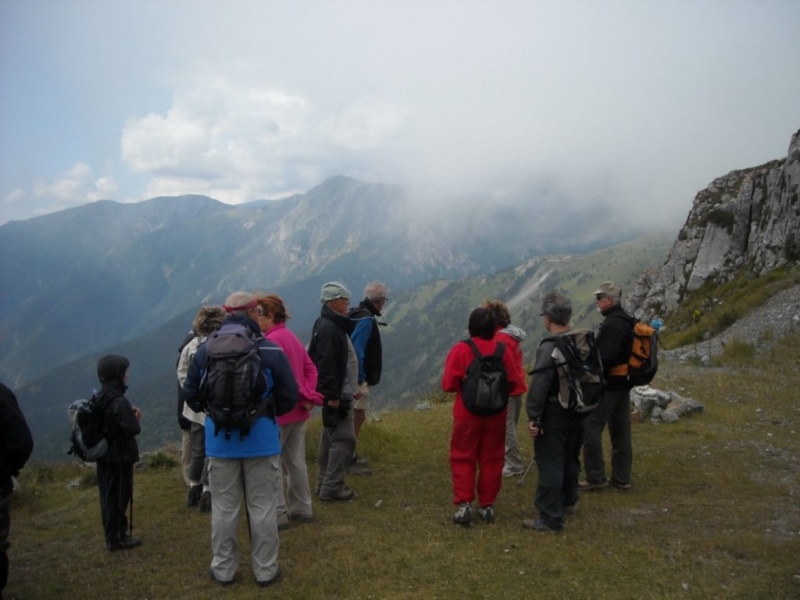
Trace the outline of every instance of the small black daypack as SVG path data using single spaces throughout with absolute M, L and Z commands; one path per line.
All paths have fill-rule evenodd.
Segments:
M 71 446 L 67 454 L 73 454 L 86 462 L 95 462 L 106 455 L 108 451 L 107 441 L 102 431 L 105 412 L 94 394 L 90 399 L 80 399 L 71 403 L 67 410 L 71 431 Z
M 227 323 L 210 335 L 205 342 L 207 357 L 205 369 L 200 385 L 200 393 L 203 400 L 205 410 L 212 420 L 215 427 L 214 436 L 218 435 L 221 430 L 225 430 L 225 439 L 230 439 L 231 430 L 238 429 L 241 439 L 248 435 L 251 427 L 259 417 L 265 414 L 268 404 L 267 396 L 272 386 L 261 369 L 261 359 L 257 337 L 245 326 L 235 323 Z
M 606 387 L 601 358 L 593 332 L 588 330 L 579 330 L 543 339 L 541 343 L 553 342 L 554 346 L 551 356 L 559 379 L 558 399 L 561 406 L 568 411 L 582 413 L 589 412 L 596 407 Z M 529 373 L 532 375 L 545 369 L 535 369 Z
M 497 414 L 503 411 L 508 405 L 509 393 L 508 377 L 503 360 L 505 344 L 499 341 L 494 353 L 483 356 L 471 338 L 463 341 L 471 347 L 474 357 L 467 369 L 466 376 L 462 385 L 462 399 L 467 410 L 473 414 L 480 416 L 487 416 Z

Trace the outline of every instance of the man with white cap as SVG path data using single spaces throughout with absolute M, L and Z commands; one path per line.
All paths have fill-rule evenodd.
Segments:
M 355 494 L 345 483 L 345 476 L 349 462 L 355 450 L 356 439 L 354 434 L 352 406 L 358 383 L 358 364 L 356 354 L 349 337 L 354 324 L 348 315 L 350 292 L 343 284 L 334 281 L 323 285 L 320 300 L 322 304 L 320 316 L 314 324 L 308 352 L 318 371 L 317 391 L 324 396 L 322 412 L 323 424 L 318 453 L 318 475 L 316 491 L 322 501 L 350 501 Z
M 632 348 L 634 319 L 624 311 L 620 304 L 622 289 L 613 282 L 607 281 L 600 285 L 594 294 L 597 307 L 604 317 L 597 334 L 597 345 L 600 352 L 607 384 L 607 388 L 596 408 L 591 411 L 584 422 L 583 453 L 586 480 L 579 482 L 579 491 L 590 491 L 606 488 L 608 484 L 603 456 L 602 434 L 607 423 L 612 446 L 611 459 L 611 484 L 618 489 L 627 490 L 631 488 L 632 452 L 630 408 L 630 384 L 627 377 L 627 365 Z

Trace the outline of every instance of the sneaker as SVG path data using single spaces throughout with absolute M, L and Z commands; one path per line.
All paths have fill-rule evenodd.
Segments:
M 371 475 L 372 471 L 366 467 L 360 466 L 356 464 L 352 464 L 348 468 L 348 474 L 357 476 L 362 475 Z
M 549 526 L 540 518 L 535 519 L 529 519 L 523 520 L 522 527 L 526 529 L 530 529 L 535 531 L 544 532 L 556 533 L 560 531 Z
M 471 527 L 471 505 L 467 503 L 460 503 L 458 509 L 455 513 L 453 517 L 453 523 L 459 525 L 466 527 Z
M 211 513 L 211 495 L 210 491 L 204 491 L 201 495 L 198 504 L 198 510 L 203 513 Z
M 203 491 L 203 487 L 202 484 L 191 485 L 187 493 L 186 506 L 190 508 L 192 507 L 196 507 L 198 504 Z
M 524 469 L 506 469 L 504 468 L 502 472 L 502 477 L 506 478 L 511 477 L 520 476 L 524 473 Z
M 609 486 L 607 481 L 599 482 L 591 482 L 587 480 L 583 480 L 578 482 L 578 491 L 591 491 L 604 489 Z
M 287 513 L 280 513 L 277 518 L 277 527 L 279 531 L 285 530 L 291 527 L 290 518 Z
M 208 574 L 211 580 L 219 585 L 224 586 L 228 586 L 233 584 L 233 580 L 225 581 L 217 579 L 211 567 L 208 567 Z
M 494 506 L 490 505 L 485 507 L 479 507 L 478 511 L 479 515 L 485 524 L 492 524 L 495 520 L 495 516 L 493 508 Z
M 343 487 L 331 493 L 326 494 L 321 492 L 318 497 L 323 501 L 349 501 L 353 499 L 355 495 L 352 489 L 348 488 L 347 486 L 343 486 Z
M 276 574 L 272 579 L 264 581 L 256 581 L 256 584 L 260 587 L 268 587 L 272 585 L 277 583 L 282 580 L 282 573 L 279 567 Z
M 619 483 L 615 481 L 612 481 L 612 486 L 617 489 L 625 491 L 627 491 L 631 489 L 631 483 Z

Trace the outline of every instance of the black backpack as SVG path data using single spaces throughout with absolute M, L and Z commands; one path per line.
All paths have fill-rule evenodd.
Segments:
M 558 400 L 561 406 L 568 411 L 582 413 L 589 412 L 596 407 L 606 387 L 601 358 L 593 332 L 588 330 L 579 330 L 543 339 L 541 343 L 554 342 L 554 347 L 551 355 L 559 380 Z M 534 375 L 545 369 L 535 369 L 528 374 Z
M 108 451 L 107 441 L 102 431 L 105 412 L 94 394 L 90 399 L 79 399 L 70 404 L 67 410 L 71 429 L 71 446 L 68 454 L 73 454 L 86 462 L 95 462 L 106 455 Z
M 494 353 L 489 355 L 482 355 L 471 338 L 463 341 L 473 350 L 474 358 L 468 367 L 462 386 L 462 399 L 467 410 L 473 414 L 480 416 L 487 416 L 501 413 L 507 406 L 509 397 L 508 378 L 503 359 L 505 344 L 499 341 Z
M 272 387 L 261 368 L 261 358 L 257 338 L 246 326 L 229 322 L 210 335 L 205 342 L 207 357 L 205 368 L 200 385 L 200 393 L 203 400 L 205 410 L 215 425 L 214 436 L 218 435 L 221 430 L 225 429 L 225 440 L 230 439 L 231 430 L 238 428 L 241 440 L 248 435 L 251 427 L 256 420 L 267 412 L 268 403 L 265 397 Z

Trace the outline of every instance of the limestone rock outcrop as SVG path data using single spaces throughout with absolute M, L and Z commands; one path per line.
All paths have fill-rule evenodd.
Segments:
M 735 171 L 716 179 L 696 195 L 692 208 L 664 264 L 658 273 L 645 273 L 628 296 L 628 308 L 642 318 L 668 314 L 679 306 L 685 294 L 697 290 L 710 280 L 718 284 L 728 280 L 747 264 L 758 275 L 800 260 L 800 130 L 792 136 L 786 158 L 748 169 Z

